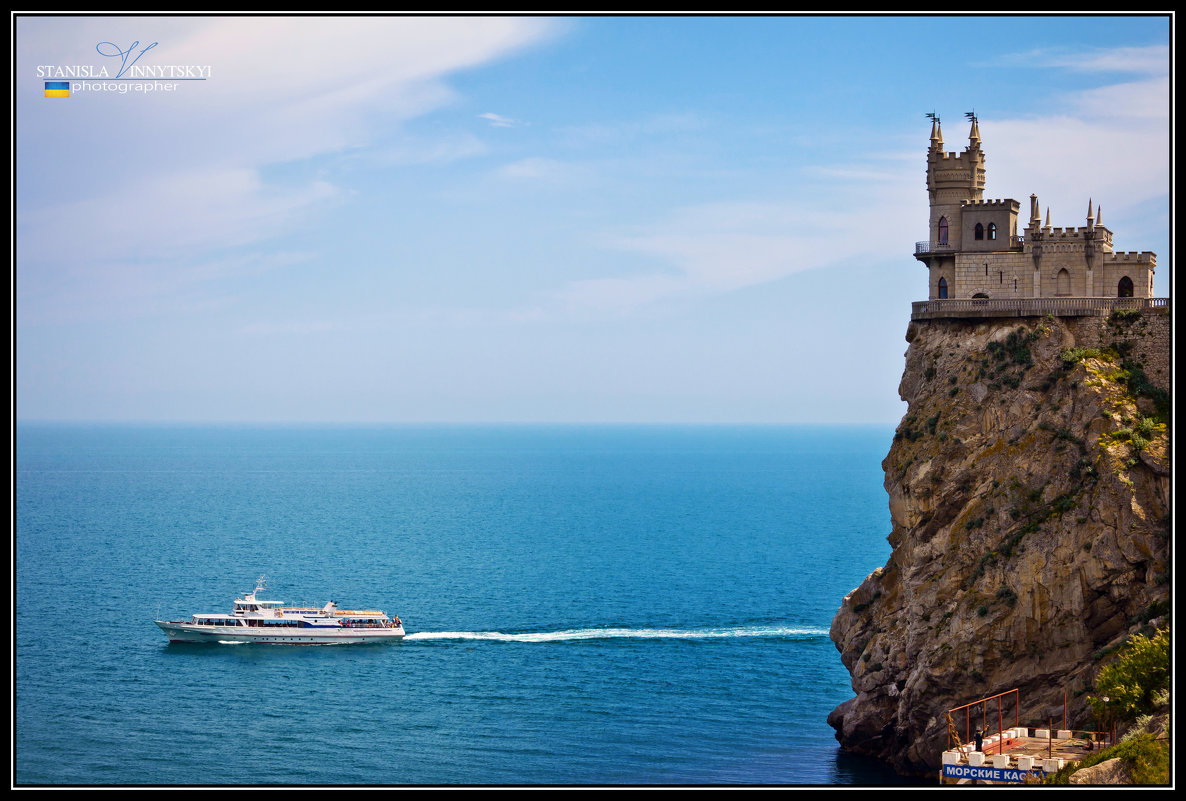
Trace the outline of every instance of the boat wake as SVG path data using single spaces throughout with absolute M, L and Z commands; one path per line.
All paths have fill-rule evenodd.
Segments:
M 618 628 L 578 629 L 549 632 L 512 633 L 494 632 L 417 632 L 406 635 L 404 641 L 425 640 L 480 640 L 529 643 L 613 639 L 668 639 L 691 640 L 764 637 L 769 638 L 811 639 L 828 636 L 828 630 L 816 627 L 733 627 L 728 628 L 680 629 L 644 629 Z

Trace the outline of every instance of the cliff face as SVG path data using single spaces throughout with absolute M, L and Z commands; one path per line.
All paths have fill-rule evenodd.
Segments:
M 828 718 L 844 748 L 886 760 L 903 774 L 937 770 L 947 741 L 945 710 L 1018 687 L 1022 725 L 1037 725 L 1052 717 L 1061 728 L 1065 690 L 1071 728 L 1084 728 L 1093 720 L 1083 691 L 1091 685 L 1099 652 L 1122 642 L 1131 632 L 1169 612 L 1170 589 L 1169 313 L 1145 311 L 1113 313 L 1112 317 L 977 321 L 941 320 L 910 323 L 901 395 L 909 407 L 883 465 L 893 524 L 891 558 L 844 599 L 830 633 L 851 676 L 856 697 L 836 708 Z

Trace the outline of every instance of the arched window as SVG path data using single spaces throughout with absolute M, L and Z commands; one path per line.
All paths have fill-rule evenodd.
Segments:
M 1063 296 L 1067 296 L 1071 294 L 1070 277 L 1069 272 L 1064 268 L 1059 271 L 1056 278 L 1056 295 Z
M 948 222 L 945 216 L 940 218 L 938 225 L 938 244 L 943 245 L 948 244 L 948 233 L 949 229 Z
M 1118 285 L 1117 297 L 1122 297 L 1129 298 L 1133 297 L 1134 286 L 1132 280 L 1127 276 L 1120 278 Z
M 982 292 L 978 292 L 972 295 L 973 299 L 988 299 L 989 295 Z
M 990 223 L 988 227 L 988 239 L 991 241 L 996 240 L 997 236 L 997 227 L 994 223 Z
M 938 283 L 938 299 L 944 299 L 948 298 L 948 286 L 945 278 L 940 276 Z
M 976 223 L 974 231 L 974 238 L 977 240 L 984 240 L 984 226 L 980 223 Z

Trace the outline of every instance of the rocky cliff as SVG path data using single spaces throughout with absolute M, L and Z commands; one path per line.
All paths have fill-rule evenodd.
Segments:
M 905 370 L 898 391 L 909 407 L 883 465 L 893 524 L 890 559 L 844 599 L 830 633 L 850 674 L 856 696 L 835 709 L 828 718 L 844 748 L 880 758 L 907 774 L 936 770 L 947 741 L 945 710 L 1018 687 L 1023 725 L 1039 725 L 1053 717 L 1061 728 L 1065 693 L 1071 728 L 1083 729 L 1093 722 L 1086 700 L 1099 658 L 1136 630 L 1169 613 L 1171 483 L 1169 453 L 1170 322 L 1168 310 L 1114 312 L 1108 317 L 922 321 L 909 324 Z

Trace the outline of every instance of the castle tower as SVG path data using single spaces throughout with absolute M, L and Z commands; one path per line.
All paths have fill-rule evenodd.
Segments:
M 955 247 L 962 239 L 960 208 L 967 202 L 982 200 L 985 181 L 985 158 L 981 147 L 977 121 L 973 119 L 968 145 L 962 153 L 944 152 L 940 120 L 935 117 L 927 163 L 927 183 L 930 205 L 930 241 L 933 247 L 940 250 Z

